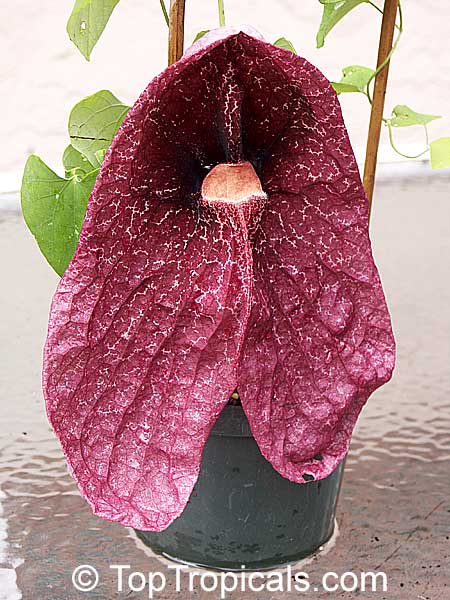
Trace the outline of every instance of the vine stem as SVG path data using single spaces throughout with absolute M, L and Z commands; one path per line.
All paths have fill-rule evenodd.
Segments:
M 160 0 L 160 4 L 163 14 L 166 24 L 169 28 L 169 17 L 166 8 L 164 0 Z
M 169 23 L 168 57 L 168 64 L 171 65 L 182 57 L 184 48 L 184 27 L 185 5 L 185 0 L 170 0 Z
M 225 26 L 225 19 L 224 4 L 224 0 L 218 0 L 219 23 L 219 24 L 221 27 Z
M 374 8 L 382 15 L 383 15 L 383 11 L 376 3 L 371 0 L 367 0 L 365 1 L 369 4 Z M 400 25 L 396 25 L 398 24 L 395 25 L 396 29 L 400 29 Z M 400 6 L 399 4 L 399 8 L 400 10 Z
M 373 80 L 377 75 L 384 67 L 390 60 L 398 45 L 400 39 L 403 32 L 403 15 L 400 0 L 398 0 L 398 4 L 399 24 L 394 26 L 399 30 L 397 36 L 388 54 L 380 65 L 377 66 L 377 68 L 373 74 L 369 79 L 366 85 L 366 95 L 371 105 L 372 103 L 372 99 L 370 93 L 370 85 Z
M 429 149 L 428 144 L 428 132 L 426 126 L 424 126 L 425 130 L 426 144 L 426 149 L 419 153 L 415 155 L 409 155 L 405 154 L 399 150 L 396 146 L 394 142 L 393 135 L 393 128 L 389 120 L 385 120 L 386 124 L 388 127 L 389 138 L 391 146 L 396 153 L 405 158 L 412 159 L 418 158 L 422 156 L 427 153 Z
M 369 204 L 369 220 L 370 218 L 373 196 L 378 150 L 380 138 L 390 59 L 391 54 L 399 0 L 384 0 L 384 6 L 378 53 L 377 66 L 377 70 L 375 78 L 366 152 L 363 181 Z
M 383 14 L 383 10 L 378 7 L 377 4 L 376 4 L 370 0 L 366 0 L 368 3 L 369 4 L 373 7 L 379 12 L 382 14 Z

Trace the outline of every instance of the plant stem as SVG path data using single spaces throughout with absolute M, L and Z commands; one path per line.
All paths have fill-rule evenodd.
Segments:
M 366 2 L 376 9 L 380 14 L 383 14 L 383 10 L 376 4 L 371 0 L 366 0 Z M 396 24 L 395 26 L 397 30 L 398 29 L 401 27 L 400 26 Z
M 224 4 L 224 0 L 218 0 L 219 23 L 219 24 L 221 27 L 225 26 L 225 19 Z
M 369 4 L 375 8 L 376 10 L 382 14 L 383 14 L 383 10 L 376 5 L 375 3 L 370 0 L 366 0 L 368 4 Z
M 169 18 L 166 7 L 164 1 L 165 0 L 160 0 L 160 4 L 164 17 L 166 24 L 169 28 Z
M 422 156 L 428 152 L 428 133 L 425 125 L 425 129 L 427 148 L 418 154 L 416 155 L 408 155 L 403 153 L 395 146 L 393 138 L 393 128 L 388 119 L 386 123 L 388 127 L 389 139 L 391 146 L 396 153 L 405 158 L 411 159 L 418 158 Z
M 363 181 L 368 200 L 369 219 L 370 216 L 373 194 L 378 151 L 382 123 L 390 57 L 392 54 L 394 33 L 398 6 L 398 0 L 385 0 L 384 4 L 383 17 L 381 28 L 377 62 L 377 69 L 374 75 L 375 79 L 366 152 Z

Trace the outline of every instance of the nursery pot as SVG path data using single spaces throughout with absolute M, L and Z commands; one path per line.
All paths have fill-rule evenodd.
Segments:
M 262 455 L 252 435 L 245 414 L 240 406 L 227 405 L 214 426 L 204 449 L 199 478 L 184 512 L 163 532 L 136 531 L 139 538 L 155 552 L 178 562 L 215 569 L 234 570 L 257 570 L 278 567 L 294 562 L 311 554 L 329 539 L 333 532 L 336 506 L 344 469 L 344 460 L 328 478 L 303 484 L 293 483 L 279 475 Z

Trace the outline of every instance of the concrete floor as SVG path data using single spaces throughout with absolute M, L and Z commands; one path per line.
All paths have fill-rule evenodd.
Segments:
M 448 175 L 433 179 L 388 181 L 378 185 L 372 224 L 373 245 L 393 318 L 398 344 L 398 364 L 393 380 L 371 398 L 361 417 L 351 446 L 338 512 L 339 533 L 334 547 L 304 567 L 313 584 L 318 584 L 324 572 L 386 571 L 389 591 L 382 593 L 314 593 L 308 598 L 371 598 L 395 600 L 444 600 L 450 597 L 450 486 L 449 317 L 450 289 L 448 273 L 450 196 Z M 69 600 L 86 597 L 99 599 L 148 597 L 146 593 L 118 592 L 108 564 L 130 564 L 134 570 L 146 572 L 166 569 L 158 560 L 148 557 L 122 526 L 96 519 L 68 476 L 62 454 L 46 420 L 40 388 L 41 353 L 50 298 L 58 280 L 40 255 L 17 212 L 1 212 L 0 217 L 1 294 L 0 431 L 0 600 Z M 97 567 L 102 583 L 87 595 L 73 589 L 70 575 L 76 566 L 86 563 Z M 235 592 L 227 597 L 243 600 L 287 599 L 302 596 L 297 593 L 262 592 L 255 594 Z M 179 598 L 172 581 L 158 598 Z M 189 596 L 203 600 L 220 596 L 197 589 Z

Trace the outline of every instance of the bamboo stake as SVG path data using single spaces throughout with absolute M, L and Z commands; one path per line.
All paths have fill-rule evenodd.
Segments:
M 378 152 L 383 114 L 388 75 L 390 59 L 375 77 L 373 97 L 366 151 L 363 181 L 369 204 L 369 220 L 371 212 Z M 384 5 L 378 53 L 377 68 L 386 60 L 392 47 L 398 4 L 398 0 L 385 0 Z
M 184 27 L 185 5 L 185 0 L 170 0 L 169 23 L 169 31 L 168 54 L 168 64 L 170 65 L 180 59 L 183 54 L 184 46 Z

